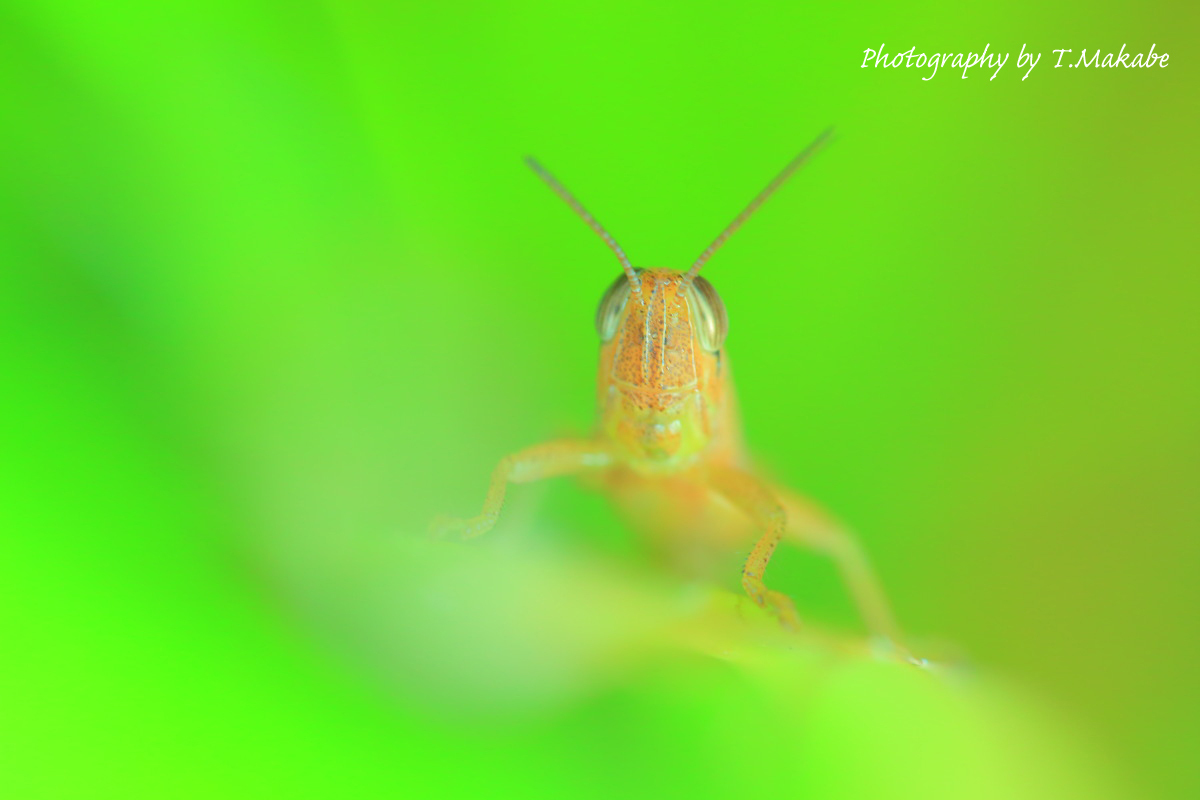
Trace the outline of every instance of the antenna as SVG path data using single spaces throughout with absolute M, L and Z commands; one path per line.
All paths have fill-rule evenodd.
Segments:
M 684 276 L 683 283 L 689 284 L 708 260 L 755 212 L 758 208 L 827 142 L 834 130 L 831 126 L 823 132 L 788 164 L 745 208 L 721 233 L 705 250 Z
M 533 158 L 526 156 L 525 162 L 560 198 L 564 200 L 587 225 L 600 237 L 619 259 L 634 293 L 638 296 L 639 302 L 643 302 L 639 277 L 622 248 L 603 227 L 555 177 Z

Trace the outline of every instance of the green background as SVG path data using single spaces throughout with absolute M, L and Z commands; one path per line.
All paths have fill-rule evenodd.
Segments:
M 1184 4 L 885 4 L 535 3 L 453 6 L 243 1 L 230 4 L 7 2 L 0 8 L 0 448 L 0 785 L 8 796 L 687 796 L 938 797 L 1197 796 L 1197 478 L 1200 447 L 1196 11 Z M 643 547 L 598 497 L 568 480 L 515 491 L 510 517 L 479 547 L 437 549 L 414 537 L 437 512 L 471 513 L 501 454 L 590 425 L 595 362 L 594 304 L 617 271 L 612 257 L 520 163 L 533 152 L 583 199 L 640 265 L 684 267 L 792 154 L 832 123 L 838 137 L 705 268 L 729 307 L 731 353 L 749 445 L 767 469 L 828 505 L 859 530 L 904 625 L 920 639 L 952 643 L 976 666 L 967 680 L 812 655 L 804 668 L 773 675 L 673 648 L 635 647 L 618 675 L 547 666 L 563 648 L 537 615 L 560 609 L 562 629 L 629 631 L 656 607 Z M 783 550 L 771 572 L 809 618 L 840 628 L 857 625 L 832 571 L 817 559 Z M 998 77 L 859 68 L 864 47 L 1013 53 Z M 1051 69 L 1054 48 L 1148 49 L 1172 55 L 1166 70 Z M 405 593 L 464 568 L 463 595 Z M 1043 58 L 1025 82 L 1013 62 L 1023 43 Z M 603 563 L 595 595 L 563 576 Z M 488 591 L 528 603 L 489 610 Z M 608 617 L 585 603 L 612 591 Z

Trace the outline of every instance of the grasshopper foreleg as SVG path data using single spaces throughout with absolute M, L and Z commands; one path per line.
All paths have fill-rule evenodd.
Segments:
M 765 570 L 787 527 L 787 516 L 784 507 L 767 486 L 751 475 L 739 469 L 723 466 L 711 468 L 708 472 L 710 486 L 749 516 L 763 532 L 753 547 L 743 567 L 742 582 L 745 591 L 756 604 L 776 613 L 785 627 L 799 628 L 799 621 L 793 603 L 786 595 L 767 588 L 764 581 Z
M 495 467 L 481 513 L 468 519 L 441 517 L 435 520 L 431 528 L 434 534 L 440 536 L 458 533 L 464 540 L 484 534 L 495 525 L 504 502 L 508 483 L 526 483 L 553 477 L 581 472 L 587 469 L 607 467 L 612 459 L 607 447 L 601 442 L 590 440 L 556 440 L 533 446 L 503 458 Z

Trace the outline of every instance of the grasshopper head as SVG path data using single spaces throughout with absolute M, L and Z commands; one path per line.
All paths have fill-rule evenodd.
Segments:
M 533 158 L 526 159 L 529 166 L 605 243 L 621 263 L 623 272 L 603 296 L 595 319 L 602 344 L 599 384 L 602 433 L 625 450 L 631 464 L 650 470 L 668 470 L 691 462 L 714 436 L 711 424 L 721 402 L 721 348 L 728 326 L 724 306 L 712 285 L 698 274 L 704 265 L 766 200 L 830 138 L 831 129 L 823 133 L 785 167 L 712 242 L 684 274 L 666 269 L 635 269 L 619 244 L 567 189 Z
M 688 279 L 681 273 L 668 269 L 636 270 L 637 290 L 624 273 L 609 288 L 601 300 L 595 319 L 602 346 L 599 381 L 602 426 L 632 459 L 651 464 L 671 465 L 694 456 L 709 441 L 709 411 L 706 392 L 720 370 L 720 352 L 728 327 L 725 309 L 713 286 L 703 278 Z

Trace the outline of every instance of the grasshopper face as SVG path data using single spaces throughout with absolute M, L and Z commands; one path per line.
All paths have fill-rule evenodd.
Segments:
M 720 351 L 727 329 L 727 318 L 717 292 L 702 277 L 688 281 L 682 273 L 667 269 L 637 270 L 638 291 L 634 291 L 628 276 L 620 276 L 603 296 L 595 319 L 602 346 L 598 385 L 602 428 L 618 445 L 633 466 L 649 471 L 667 471 L 690 464 L 704 449 L 714 433 L 711 422 L 719 410 Z

